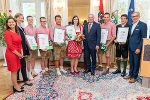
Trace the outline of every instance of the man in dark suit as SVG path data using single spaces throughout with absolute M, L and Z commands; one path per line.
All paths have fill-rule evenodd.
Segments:
M 94 21 L 94 16 L 93 14 L 89 14 L 88 17 L 88 23 L 84 24 L 84 28 L 83 33 L 84 34 L 86 39 L 84 41 L 84 49 L 86 62 L 87 70 L 86 68 L 85 73 L 91 72 L 91 75 L 95 75 L 96 61 L 96 52 L 99 48 L 100 44 L 101 29 L 99 24 Z M 90 55 L 92 58 L 92 65 L 91 62 Z
M 128 82 L 131 83 L 137 82 L 136 81 L 136 79 L 138 76 L 140 64 L 141 53 L 142 47 L 142 39 L 147 37 L 147 25 L 144 23 L 140 21 L 139 22 L 140 17 L 140 13 L 138 12 L 134 12 L 133 14 L 132 12 L 131 18 L 133 22 L 133 24 L 131 26 L 129 41 L 129 61 L 130 65 L 129 76 L 124 77 L 124 79 L 132 79 Z
M 24 21 L 24 16 L 20 13 L 15 14 L 15 17 L 14 17 L 17 21 L 17 23 L 19 30 L 22 40 L 21 44 L 22 43 L 23 52 L 23 56 L 29 55 L 29 50 L 27 44 L 26 45 L 25 34 L 24 30 L 21 26 L 21 25 Z M 34 84 L 30 83 L 30 82 L 27 77 L 26 70 L 26 63 L 25 58 L 21 58 L 23 59 L 20 59 L 21 65 L 21 71 L 23 79 L 23 80 L 25 83 L 25 85 L 31 86 Z M 19 73 L 20 69 L 19 68 L 17 75 L 17 80 L 19 80 Z

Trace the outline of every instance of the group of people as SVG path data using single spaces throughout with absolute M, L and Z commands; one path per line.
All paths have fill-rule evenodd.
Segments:
M 117 69 L 113 74 L 121 73 L 121 67 L 120 69 L 121 59 L 122 55 L 124 66 L 123 71 L 121 75 L 126 79 L 132 79 L 128 82 L 134 83 L 138 75 L 141 55 L 142 43 L 142 38 L 146 37 L 147 33 L 147 25 L 139 20 L 140 18 L 140 13 L 135 11 L 132 15 L 133 25 L 128 25 L 127 22 L 128 17 L 125 13 L 121 17 L 121 24 L 117 25 L 117 28 L 114 23 L 110 22 L 110 14 L 105 12 L 104 17 L 104 23 L 100 25 L 94 21 L 94 15 L 89 13 L 88 18 L 88 22 L 81 26 L 79 23 L 79 17 L 75 15 L 72 19 L 72 25 L 75 25 L 76 34 L 81 34 L 83 33 L 86 39 L 81 44 L 74 40 L 69 41 L 67 46 L 62 44 L 58 42 L 54 42 L 54 33 L 55 28 L 65 29 L 65 27 L 61 25 L 61 16 L 56 14 L 55 19 L 56 24 L 49 29 L 45 26 L 47 21 L 45 17 L 40 17 L 40 27 L 36 28 L 33 25 L 33 16 L 27 16 L 28 25 L 24 28 L 21 27 L 21 25 L 24 21 L 24 17 L 21 13 L 17 13 L 13 18 L 8 18 L 6 22 L 6 30 L 4 36 L 7 44 L 6 55 L 7 66 L 9 71 L 11 71 L 11 76 L 13 87 L 14 92 L 24 92 L 23 88 L 18 85 L 17 81 L 19 81 L 19 71 L 21 68 L 21 71 L 25 85 L 32 86 L 33 84 L 28 80 L 32 80 L 34 75 L 38 75 L 37 74 L 34 69 L 35 67 L 35 60 L 38 55 L 38 51 L 35 49 L 30 49 L 26 41 L 25 34 L 33 35 L 36 39 L 36 33 L 41 33 L 48 34 L 49 44 L 51 46 L 53 46 L 53 51 L 57 75 L 61 75 L 61 72 L 66 73 L 68 72 L 63 68 L 64 58 L 67 56 L 70 60 L 71 69 L 70 74 L 80 74 L 77 68 L 78 64 L 78 61 L 82 54 L 82 50 L 84 45 L 84 53 L 87 69 L 83 72 L 86 73 L 91 72 L 91 75 L 95 75 L 96 61 L 96 54 L 98 55 L 99 61 L 98 69 L 101 71 L 103 70 L 102 75 L 105 75 L 109 73 L 111 53 L 112 44 L 115 43 L 116 47 Z M 47 76 L 49 71 L 48 65 L 48 61 L 51 57 L 52 53 L 52 50 L 44 49 L 40 49 L 41 61 L 42 74 Z M 129 27 L 127 41 L 119 44 L 116 38 L 118 31 L 117 31 L 119 27 Z M 101 41 L 101 29 L 108 29 L 108 33 L 107 40 L 105 46 L 107 50 L 105 51 L 101 49 L 102 44 Z M 129 50 L 129 59 L 130 67 L 129 76 L 126 76 L 126 71 L 128 55 Z M 106 66 L 104 70 L 102 64 L 102 56 L 105 52 L 106 56 Z M 65 33 L 64 42 L 68 39 L 66 31 Z M 27 74 L 26 71 L 26 64 L 27 66 Z

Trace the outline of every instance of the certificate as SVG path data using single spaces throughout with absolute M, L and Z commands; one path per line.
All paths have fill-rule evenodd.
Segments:
M 49 34 L 41 33 L 37 33 L 38 47 L 40 49 L 48 49 L 49 48 L 48 35 Z
M 65 29 L 58 28 L 54 28 L 54 42 L 63 43 L 64 43 Z
M 108 29 L 104 28 L 101 28 L 101 43 L 106 44 L 108 33 Z
M 70 25 L 66 26 L 66 32 L 69 37 L 70 37 L 69 40 L 75 40 L 76 33 L 75 26 L 73 25 Z
M 119 42 L 126 42 L 128 34 L 129 28 L 130 27 L 119 27 L 118 30 L 117 35 L 117 39 L 115 39 Z
M 25 35 L 26 40 L 28 45 L 30 49 L 38 49 L 38 47 L 35 39 L 33 35 Z

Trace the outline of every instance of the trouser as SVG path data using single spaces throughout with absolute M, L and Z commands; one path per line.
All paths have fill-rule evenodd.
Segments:
M 130 67 L 129 74 L 132 78 L 136 79 L 138 76 L 139 71 L 140 63 L 141 54 L 135 54 L 135 51 L 130 51 L 129 49 L 129 59 Z
M 94 71 L 96 67 L 96 52 L 95 48 L 90 49 L 88 46 L 84 48 L 85 56 L 86 61 L 87 69 L 91 69 L 89 70 L 93 69 L 91 70 Z M 92 58 L 92 69 L 91 66 L 91 62 L 90 55 Z
M 21 65 L 21 71 L 24 83 L 26 81 L 28 81 L 26 70 L 26 63 L 25 58 L 21 58 L 23 59 L 20 59 Z M 17 73 L 17 80 L 19 80 L 19 76 L 20 68 Z

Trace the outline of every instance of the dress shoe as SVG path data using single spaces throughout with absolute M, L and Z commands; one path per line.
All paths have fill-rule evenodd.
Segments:
M 49 75 L 48 71 L 46 71 L 42 74 L 45 76 L 49 76 Z
M 77 71 L 78 72 L 74 71 L 77 75 L 78 74 L 80 73 Z
M 61 74 L 60 70 L 57 70 L 57 75 L 60 76 Z
M 86 73 L 91 72 L 91 70 L 89 69 L 87 69 L 83 72 Z
M 22 89 L 24 89 L 24 87 L 19 88 Z
M 96 70 L 103 71 L 103 69 L 102 65 L 98 65 L 96 68 Z
M 116 71 L 112 72 L 114 74 L 121 73 L 121 70 L 117 69 Z
M 64 72 L 62 73 L 67 73 L 67 71 L 62 68 L 60 68 L 60 71 Z
M 38 75 L 35 71 L 33 68 L 31 74 L 34 76 Z
M 121 74 L 122 77 L 126 76 L 126 72 L 124 70 Z
M 129 76 L 125 76 L 124 79 L 131 79 L 133 77 Z
M 95 76 L 93 75 L 95 75 L 95 71 L 91 71 L 91 75 Z
M 133 78 L 128 82 L 131 83 L 135 83 L 136 81 L 137 80 Z
M 102 65 L 98 65 L 98 69 L 99 71 L 103 71 L 103 69 Z
M 32 84 L 34 83 L 28 83 L 30 84 L 25 83 L 25 85 L 30 86 L 34 85 Z
M 21 91 L 16 90 L 13 85 L 13 92 L 23 92 L 25 90 L 21 89 Z
M 76 73 L 74 72 L 69 72 L 73 75 Z
M 17 81 L 18 83 L 23 82 L 23 80 L 18 79 Z
M 109 73 L 109 68 L 106 68 L 102 73 L 102 75 L 105 75 Z
M 20 89 L 24 89 L 24 87 L 20 87 Z M 14 89 L 14 86 L 13 87 Z

